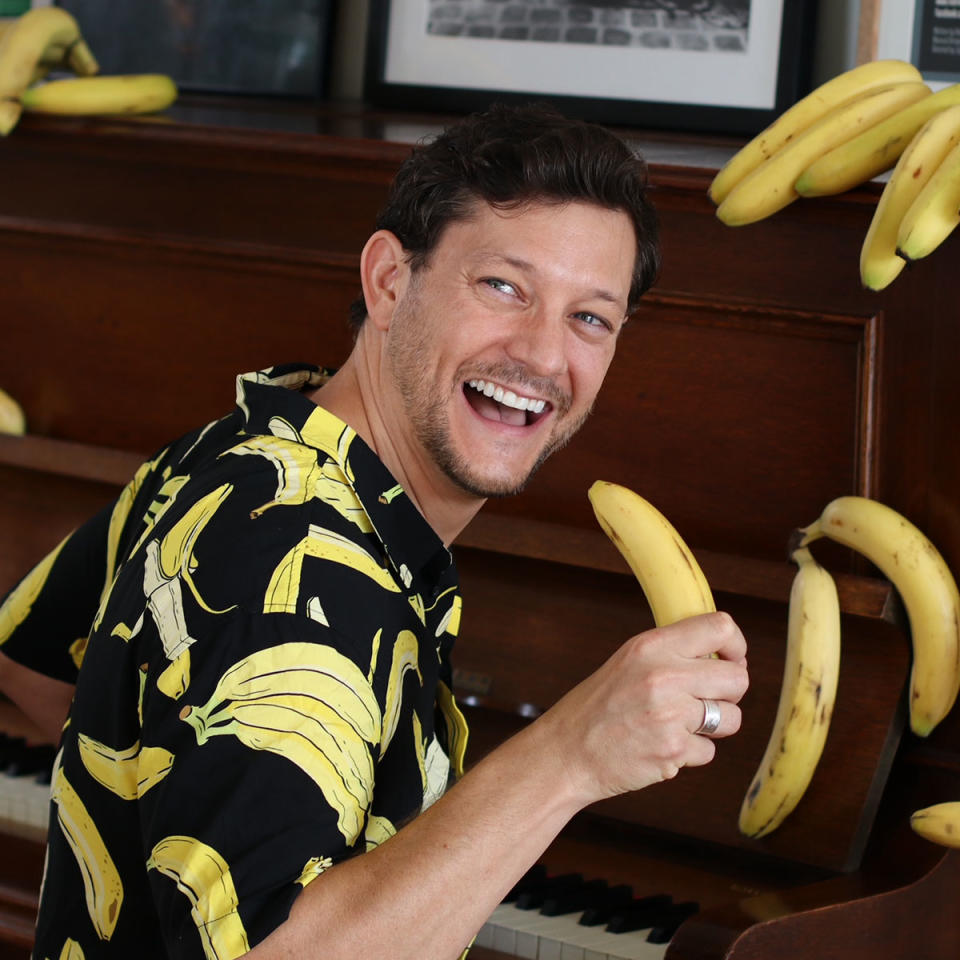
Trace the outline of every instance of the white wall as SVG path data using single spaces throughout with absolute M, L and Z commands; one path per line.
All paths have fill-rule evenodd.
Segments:
M 860 0 L 819 0 L 817 35 L 813 65 L 813 80 L 816 85 L 855 65 Z M 331 96 L 336 99 L 355 100 L 362 99 L 365 37 L 369 6 L 368 0 L 340 0 L 331 75 Z M 770 0 L 753 0 L 761 4 Z

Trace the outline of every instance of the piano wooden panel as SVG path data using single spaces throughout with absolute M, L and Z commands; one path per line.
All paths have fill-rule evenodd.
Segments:
M 577 440 L 548 463 L 521 497 L 489 504 L 456 544 L 466 595 L 456 683 L 473 723 L 474 760 L 555 700 L 625 638 L 651 623 L 640 590 L 592 517 L 585 490 L 598 477 L 633 485 L 665 510 L 694 549 L 721 601 L 747 627 L 753 684 L 744 702 L 745 729 L 719 749 L 716 763 L 634 796 L 617 798 L 580 815 L 543 857 L 547 866 L 699 900 L 702 912 L 682 925 L 666 960 L 781 960 L 808 955 L 889 960 L 910 954 L 919 928 L 930 960 L 960 956 L 960 923 L 952 906 L 960 880 L 958 858 L 911 834 L 906 818 L 917 806 L 960 797 L 960 716 L 956 711 L 923 743 L 902 728 L 909 639 L 896 593 L 869 564 L 827 543 L 813 550 L 837 575 L 844 612 L 844 649 L 837 710 L 818 776 L 793 816 L 769 838 L 749 842 L 735 832 L 736 809 L 763 748 L 778 696 L 791 568 L 784 555 L 788 535 L 838 493 L 874 495 L 910 516 L 960 570 L 959 327 L 953 290 L 960 240 L 955 238 L 879 296 L 859 288 L 858 252 L 880 189 L 875 183 L 835 198 L 797 202 L 766 222 L 733 230 L 718 223 L 705 192 L 716 166 L 738 143 L 720 138 L 652 137 L 629 131 L 649 159 L 663 235 L 664 268 L 657 286 L 626 330 L 594 416 Z M 439 118 L 379 114 L 358 108 L 272 105 L 184 98 L 168 122 L 25 117 L 0 155 L 2 181 L 18 185 L 0 196 L 0 247 L 6 268 L 0 383 L 24 404 L 32 435 L 0 439 L 0 591 L 9 586 L 67 531 L 113 497 L 144 456 L 181 432 L 230 409 L 235 373 L 297 358 L 335 365 L 350 347 L 344 312 L 357 290 L 358 255 L 407 142 L 436 131 Z M 0 827 L 0 958 L 26 956 L 42 860 L 42 844 Z M 686 151 L 689 163 L 657 161 L 662 152 Z M 478 946 L 478 960 L 497 956 Z

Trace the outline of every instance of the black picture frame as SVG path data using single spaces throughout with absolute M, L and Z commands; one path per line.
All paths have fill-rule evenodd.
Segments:
M 550 102 L 567 114 L 603 123 L 634 128 L 742 135 L 754 135 L 810 90 L 812 51 L 816 20 L 817 0 L 747 0 L 750 18 L 762 3 L 764 17 L 779 4 L 780 24 L 774 50 L 764 50 L 759 40 L 753 59 L 763 58 L 768 89 L 750 94 L 767 98 L 761 105 L 716 102 L 718 85 L 706 79 L 697 89 L 712 90 L 714 102 L 697 102 L 693 95 L 679 101 L 662 74 L 658 76 L 659 97 L 643 99 L 556 90 L 530 89 L 523 80 L 510 77 L 511 67 L 529 59 L 531 50 L 543 58 L 569 62 L 567 73 L 574 76 L 584 43 L 541 43 L 536 40 L 492 40 L 490 57 L 497 60 L 498 86 L 469 83 L 470 64 L 480 62 L 476 54 L 482 49 L 472 42 L 465 69 L 453 84 L 443 72 L 410 80 L 387 68 L 393 53 L 391 15 L 407 34 L 403 44 L 413 48 L 404 54 L 413 71 L 432 69 L 419 63 L 416 28 L 411 31 L 412 14 L 426 14 L 433 0 L 370 0 L 364 91 L 366 101 L 376 107 L 431 112 L 464 113 L 483 108 L 494 101 L 519 102 L 535 99 Z M 628 10 L 669 6 L 664 0 L 598 0 L 582 3 L 576 0 L 546 0 L 546 4 Z M 691 59 L 697 51 L 678 48 L 675 62 L 661 54 L 659 62 L 673 63 L 677 77 L 687 86 L 696 81 L 682 72 L 708 62 Z M 427 21 L 421 15 L 423 52 L 439 49 L 443 41 L 473 40 L 472 36 L 441 37 L 427 33 Z M 619 71 L 634 63 L 623 46 L 615 55 L 601 44 L 595 44 L 591 57 L 617 58 Z M 669 0 L 669 5 L 695 12 L 714 0 Z M 724 71 L 715 55 L 710 58 L 710 71 Z M 460 7 L 484 0 L 461 0 Z M 737 83 L 749 86 L 749 78 L 739 77 Z M 636 47 L 637 58 L 650 52 Z
M 175 5 L 154 0 L 127 0 L 109 5 L 100 0 L 57 0 L 57 4 L 76 17 L 104 75 L 155 72 L 171 75 L 182 92 L 319 99 L 328 92 L 336 0 L 180 0 Z

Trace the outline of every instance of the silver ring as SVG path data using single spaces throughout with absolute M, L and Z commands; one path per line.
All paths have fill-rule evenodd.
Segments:
M 704 709 L 703 719 L 699 727 L 693 732 L 697 735 L 709 736 L 715 733 L 719 727 L 721 722 L 721 713 L 719 705 L 715 700 L 703 699 L 702 701 Z

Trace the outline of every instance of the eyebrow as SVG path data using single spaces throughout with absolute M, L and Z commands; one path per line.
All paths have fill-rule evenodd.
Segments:
M 482 253 L 479 260 L 499 261 L 525 272 L 534 274 L 538 272 L 534 264 L 521 258 L 505 254 L 493 253 Z M 626 311 L 626 305 L 613 293 L 602 288 L 597 288 L 588 294 L 587 299 L 600 299 L 610 303 Z

